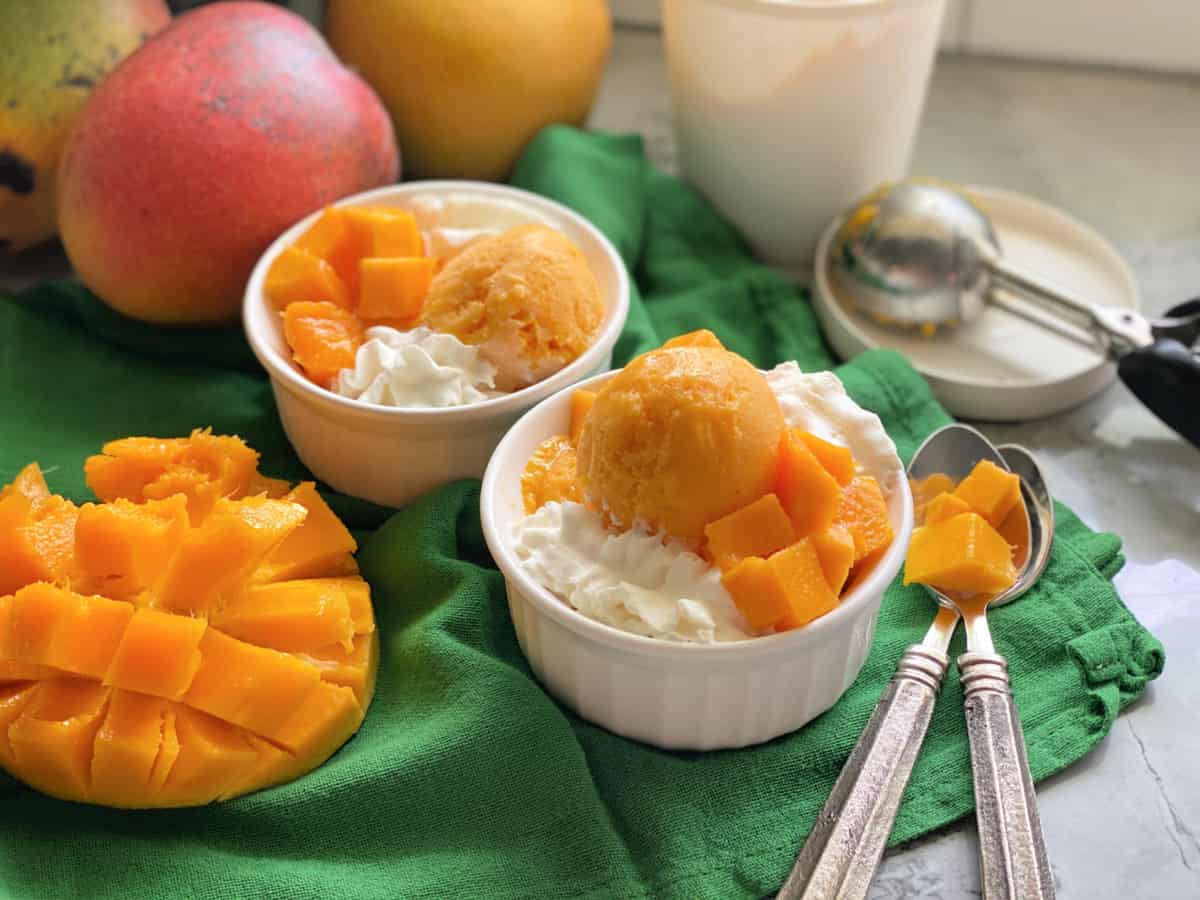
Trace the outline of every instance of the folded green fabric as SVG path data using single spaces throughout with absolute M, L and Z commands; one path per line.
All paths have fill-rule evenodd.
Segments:
M 515 641 L 500 575 L 491 565 L 478 524 L 476 482 L 451 484 L 388 518 L 376 506 L 333 498 L 365 540 L 360 562 L 372 585 L 385 654 L 374 704 L 360 734 L 319 771 L 295 783 L 215 807 L 181 811 L 123 812 L 68 804 L 42 797 L 0 774 L 0 897 L 390 898 L 395 897 L 756 897 L 778 887 L 905 646 L 920 638 L 934 611 L 921 590 L 893 585 L 886 596 L 872 652 L 858 680 L 833 709 L 797 733 L 746 751 L 668 753 L 628 741 L 581 721 L 547 696 L 532 676 Z M 0 301 L 0 481 L 34 458 L 47 465 L 52 488 L 86 500 L 81 463 L 107 439 L 130 434 L 182 434 L 199 425 L 241 434 L 263 453 L 264 472 L 294 479 L 304 474 L 278 426 L 268 386 L 235 332 L 173 334 L 123 322 L 79 287 L 56 284 Z M 737 236 L 694 192 L 648 165 L 637 140 L 555 128 L 534 141 L 514 181 L 577 208 L 613 238 L 637 280 L 637 294 L 616 362 L 687 329 L 710 327 L 733 349 L 764 366 L 795 358 L 808 370 L 833 365 L 808 305 L 792 285 L 751 260 Z M 993 623 L 999 649 L 1009 657 L 1035 778 L 1043 778 L 1080 758 L 1106 734 L 1117 714 L 1163 668 L 1163 647 L 1127 612 L 1108 581 L 1122 563 L 1117 537 L 1092 532 L 1060 505 L 1056 548 L 1041 586 L 1019 602 L 996 611 Z M 950 675 L 896 825 L 893 842 L 908 840 L 969 813 L 973 801 L 959 688 Z M 948 417 L 902 357 L 874 351 L 837 370 L 855 400 L 878 413 L 904 456 Z

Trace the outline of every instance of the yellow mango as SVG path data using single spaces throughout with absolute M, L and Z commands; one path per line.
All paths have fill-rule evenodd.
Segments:
M 357 549 L 357 543 L 346 527 L 319 494 L 313 482 L 302 482 L 283 498 L 304 508 L 308 512 L 300 526 L 289 533 L 280 545 L 268 554 L 260 569 L 255 575 L 255 580 L 266 581 L 289 580 L 339 573 L 331 571 L 337 563 Z
M 954 489 L 954 495 L 965 503 L 994 527 L 998 527 L 1016 504 L 1021 501 L 1019 476 L 1004 470 L 987 460 L 981 460 L 967 477 Z
M 24 780 L 45 793 L 65 799 L 86 798 L 90 787 L 93 747 L 96 735 L 103 721 L 110 691 L 94 681 L 64 678 L 41 682 L 19 717 L 8 727 L 8 739 L 14 766 L 19 769 Z
M 211 513 L 200 526 L 188 533 L 178 552 L 173 558 L 157 591 L 157 606 L 177 612 L 205 615 L 217 607 L 222 595 L 239 586 L 305 519 L 307 512 L 302 505 L 286 500 L 274 500 L 263 497 L 252 497 L 239 500 L 218 499 Z
M 757 630 L 773 627 L 784 630 L 800 627 L 835 608 L 839 599 L 828 583 L 815 550 L 810 539 L 802 539 L 765 560 L 758 557 L 746 557 L 722 577 L 722 582 L 751 626 Z
M 72 555 L 74 529 L 78 510 L 71 502 L 55 495 L 34 501 L 24 493 L 14 490 L 0 501 L 0 594 L 10 593 L 27 584 L 41 580 L 53 580 L 66 576 L 66 566 Z
M 711 523 L 705 527 L 706 551 L 711 559 L 723 570 L 728 570 L 745 557 L 754 556 L 765 558 L 795 541 L 795 534 L 789 517 L 775 494 L 766 494 L 747 506 Z
M 921 524 L 936 524 L 958 515 L 972 511 L 971 507 L 964 501 L 952 493 L 944 493 L 936 496 L 922 507 Z
M 163 737 L 163 724 L 168 708 L 168 700 L 143 694 L 115 689 L 110 694 L 107 714 L 95 737 L 91 762 L 91 783 L 90 798 L 94 801 L 118 806 L 137 807 L 147 805 L 151 796 L 151 775 L 159 755 Z
M 577 476 L 577 450 L 566 436 L 554 436 L 543 442 L 530 457 L 521 476 L 521 483 L 523 502 L 526 513 L 531 514 L 548 502 L 584 502 L 583 492 Z
M 233 724 L 239 725 L 264 738 L 274 741 L 276 733 L 320 680 L 320 672 L 313 666 L 288 654 L 240 641 L 213 629 L 206 632 L 200 646 L 201 664 L 184 699 L 185 704 Z
M 325 301 L 350 310 L 353 305 L 353 299 L 347 286 L 328 261 L 296 247 L 287 247 L 276 257 L 269 269 L 264 284 L 264 292 L 268 300 L 279 309 L 283 309 L 292 302 L 303 301 Z
M 910 479 L 910 487 L 914 503 L 914 508 L 919 508 L 942 493 L 953 493 L 955 486 L 954 480 L 944 473 L 935 473 L 923 479 Z
M 208 803 L 220 798 L 242 773 L 257 763 L 257 752 L 242 730 L 194 709 L 177 707 L 174 726 L 180 750 L 158 796 L 159 806 L 188 806 Z
M 189 530 L 188 505 L 185 495 L 177 494 L 169 498 L 137 504 L 122 498 L 103 504 L 87 504 L 81 508 L 74 535 L 74 555 L 76 566 L 90 589 L 103 591 L 109 596 L 125 599 L 134 597 L 154 584 L 164 573 L 167 565 L 181 546 Z
M 157 805 L 157 798 L 161 796 L 161 791 L 177 760 L 181 749 L 176 724 L 176 712 L 179 707 L 173 703 L 169 703 L 165 712 L 162 724 L 162 736 L 158 753 L 155 759 L 149 778 L 149 794 L 154 800 L 153 805 Z
M 838 509 L 841 492 L 836 480 L 826 469 L 809 447 L 799 429 L 787 429 L 780 444 L 777 480 L 775 492 L 791 520 L 796 536 L 802 538 L 829 528 Z
M 51 495 L 39 465 L 35 462 L 29 464 L 19 472 L 13 481 L 0 490 L 0 500 L 12 494 L 20 494 L 30 500 L 32 504 L 48 499 Z
M 70 594 L 70 611 L 56 626 L 44 664 L 66 672 L 99 680 L 104 677 L 132 619 L 135 610 L 132 604 L 93 595 Z
M 356 631 L 347 595 L 334 580 L 311 579 L 252 585 L 227 604 L 213 620 L 216 627 L 230 636 L 261 646 L 289 652 L 309 650 L 339 643 L 349 649 Z
M 323 681 L 350 688 L 364 707 L 373 692 L 379 651 L 379 638 L 377 632 L 357 635 L 350 650 L 338 645 L 298 654 L 299 658 L 317 668 Z
M 410 327 L 420 318 L 435 271 L 436 260 L 423 257 L 370 257 L 359 260 L 359 299 L 357 311 L 360 318 L 369 323 L 386 322 L 396 327 Z
M 411 212 L 397 208 L 381 207 L 346 207 L 344 212 L 349 238 L 360 257 L 424 257 L 424 242 L 415 217 Z
M 1016 573 L 1009 544 L 982 516 L 972 512 L 959 515 L 936 524 L 926 525 L 914 531 L 905 565 L 904 582 L 928 584 L 941 590 L 973 594 L 992 594 L 1005 589 L 1015 581 Z
M 809 432 L 799 431 L 799 436 L 830 475 L 832 475 L 839 485 L 845 487 L 851 482 L 856 473 L 856 464 L 851 451 L 847 448 L 827 441 Z
M 887 506 L 878 482 L 871 476 L 856 476 L 842 492 L 834 523 L 845 527 L 855 542 L 855 564 L 867 560 L 873 560 L 889 546 L 894 537 Z
M 0 763 L 11 768 L 16 764 L 8 737 L 10 727 L 20 716 L 28 703 L 39 689 L 41 684 L 17 683 L 19 684 L 0 684 Z
M 826 531 L 813 534 L 809 538 L 818 557 L 827 583 L 835 595 L 840 595 L 846 583 L 854 561 L 855 550 L 854 541 L 848 530 L 838 525 L 831 525 Z
M 51 662 L 51 648 L 56 632 L 74 615 L 76 594 L 68 590 L 42 581 L 23 587 L 12 596 L 7 604 L 6 625 L 2 633 L 5 642 L 0 647 L 0 657 L 22 662 L 50 666 Z
M 178 700 L 189 688 L 201 665 L 200 645 L 206 633 L 205 620 L 176 615 L 153 609 L 142 608 L 135 611 L 104 676 L 104 684 L 119 688 Z

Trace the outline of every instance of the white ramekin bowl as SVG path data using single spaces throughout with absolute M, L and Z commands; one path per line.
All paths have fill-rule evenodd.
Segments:
M 543 399 L 587 377 L 610 369 L 613 348 L 622 330 L 629 308 L 629 279 L 618 252 L 601 232 L 578 214 L 547 198 L 509 186 L 467 181 L 430 181 L 393 185 L 339 200 L 337 206 L 405 205 L 410 198 L 454 195 L 521 203 L 542 216 L 579 246 L 597 279 L 605 307 L 605 319 L 595 343 L 573 363 L 534 386 L 497 398 L 466 406 L 441 409 L 390 408 L 343 397 L 312 384 L 293 364 L 283 334 L 281 317 L 263 291 L 267 271 L 278 254 L 297 239 L 321 213 L 316 211 L 281 235 L 260 258 L 248 281 L 242 319 L 250 347 L 269 375 L 282 424 L 297 454 L 315 476 L 338 491 L 388 506 L 401 506 L 423 493 L 459 478 L 481 476 L 497 443 L 517 419 Z
M 633 635 L 586 617 L 534 581 L 522 567 L 512 548 L 512 527 L 524 514 L 519 478 L 531 453 L 545 438 L 568 432 L 571 390 L 564 390 L 527 413 L 500 442 L 484 475 L 480 514 L 487 544 L 506 581 L 508 602 L 519 643 L 532 669 L 551 693 L 581 716 L 623 736 L 668 749 L 699 750 L 745 747 L 794 731 L 831 707 L 857 677 L 870 649 L 883 594 L 902 566 L 912 530 L 912 497 L 901 469 L 888 474 L 890 518 L 895 540 L 871 573 L 843 598 L 839 608 L 801 629 L 744 641 L 709 645 L 679 643 Z M 614 374 L 604 373 L 578 386 L 594 389 Z

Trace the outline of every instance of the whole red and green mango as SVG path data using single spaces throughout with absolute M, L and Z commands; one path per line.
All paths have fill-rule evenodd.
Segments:
M 582 126 L 588 116 L 604 70 L 611 41 L 611 16 L 604 0 L 326 0 L 324 26 L 333 49 L 377 90 L 392 116 L 411 176 L 501 180 L 508 175 L 528 141 L 543 127 L 556 122 Z
M 269 4 L 226 1 L 184 13 L 113 71 L 88 101 L 65 148 L 60 169 L 58 211 L 63 245 L 80 278 L 109 305 L 131 317 L 162 324 L 207 324 L 235 318 L 250 270 L 271 241 L 302 216 L 346 195 L 396 181 L 400 158 L 389 116 L 370 87 L 337 60 L 320 34 L 299 16 Z
M 0 5 L 0 250 L 18 251 L 51 238 L 56 232 L 56 171 L 63 145 L 81 107 L 97 84 L 118 62 L 171 20 L 164 0 L 1 0 Z

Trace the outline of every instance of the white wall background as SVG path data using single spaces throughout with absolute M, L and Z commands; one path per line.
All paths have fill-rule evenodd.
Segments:
M 989 54 L 1183 72 L 1200 72 L 1200 0 L 949 0 L 942 43 L 943 48 L 953 52 Z M 659 18 L 659 0 L 609 0 L 617 21 L 630 24 L 657 25 Z

